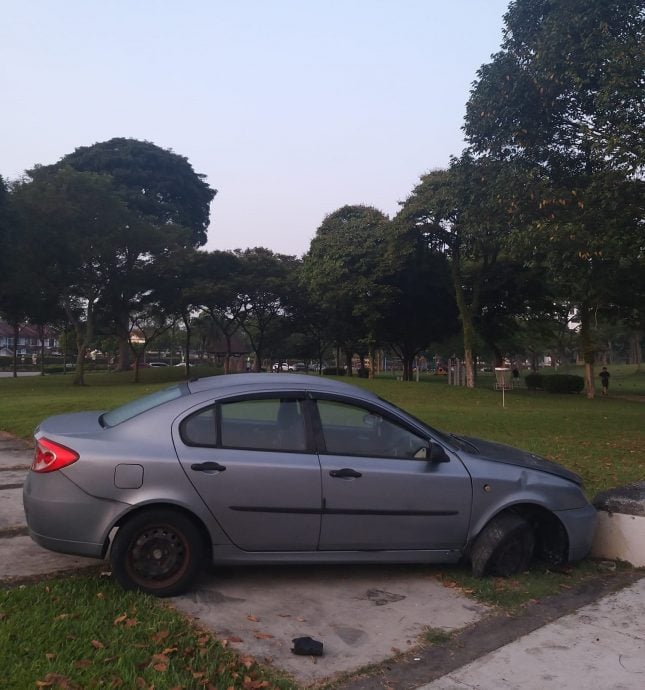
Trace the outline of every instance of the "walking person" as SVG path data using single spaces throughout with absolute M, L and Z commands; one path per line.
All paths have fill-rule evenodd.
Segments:
M 598 374 L 601 380 L 602 388 L 602 396 L 608 396 L 608 390 L 610 374 L 606 367 L 602 367 L 602 371 Z

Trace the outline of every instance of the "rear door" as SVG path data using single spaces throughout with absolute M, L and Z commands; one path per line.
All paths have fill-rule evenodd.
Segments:
M 459 459 L 454 455 L 449 455 L 449 462 L 432 462 L 425 457 L 429 439 L 416 430 L 374 408 L 339 399 L 318 398 L 317 409 L 322 438 L 320 455 L 323 493 L 323 515 L 319 549 L 324 550 L 382 550 L 453 549 L 462 547 L 466 541 L 470 516 L 472 494 L 470 477 Z
M 317 547 L 320 529 L 322 503 L 319 460 L 315 452 L 305 411 L 306 401 L 302 395 L 280 395 L 280 397 L 240 397 L 204 407 L 175 423 L 174 436 L 178 457 L 191 482 L 233 544 L 247 551 L 314 551 Z

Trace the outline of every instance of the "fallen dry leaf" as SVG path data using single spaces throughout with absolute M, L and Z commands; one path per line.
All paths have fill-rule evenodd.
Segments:
M 168 630 L 162 630 L 153 635 L 151 639 L 155 642 L 160 642 L 167 638 L 170 634 Z
M 256 639 L 272 639 L 274 636 L 272 634 L 257 632 L 255 634 Z
M 95 649 L 102 649 L 106 646 L 103 643 L 97 640 L 93 640 L 92 639 L 91 644 Z
M 251 621 L 252 622 L 259 622 L 259 620 L 256 616 L 252 615 L 247 615 L 247 620 Z

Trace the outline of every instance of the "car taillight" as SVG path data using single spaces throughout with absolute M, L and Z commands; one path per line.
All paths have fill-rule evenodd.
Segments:
M 66 447 L 44 438 L 37 440 L 34 457 L 32 464 L 31 470 L 39 473 L 43 473 L 55 471 L 65 467 L 75 462 L 80 457 L 78 453 Z

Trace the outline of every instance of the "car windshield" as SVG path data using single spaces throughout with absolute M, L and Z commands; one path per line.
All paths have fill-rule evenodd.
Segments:
M 184 393 L 183 387 L 179 385 L 174 386 L 155 392 L 127 403 L 103 414 L 99 419 L 100 424 L 104 427 L 113 427 L 140 414 L 177 398 L 181 397 Z

